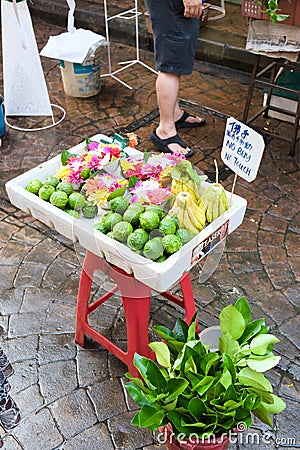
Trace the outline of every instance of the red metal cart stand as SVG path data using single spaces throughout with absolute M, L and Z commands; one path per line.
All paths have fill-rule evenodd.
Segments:
M 134 276 L 125 272 L 121 269 L 108 263 L 105 259 L 99 257 L 88 251 L 87 250 L 82 269 L 78 293 L 75 340 L 77 344 L 84 347 L 84 339 L 85 335 L 91 338 L 109 351 L 126 364 L 130 373 L 134 376 L 138 376 L 138 373 L 133 364 L 134 353 L 136 352 L 146 357 L 152 357 L 153 355 L 148 346 L 149 341 L 148 334 L 148 327 L 150 310 L 151 288 L 134 278 Z M 127 338 L 127 351 L 125 352 L 89 325 L 88 318 L 89 314 L 99 307 L 118 291 L 121 294 L 126 324 Z M 184 320 L 189 323 L 196 312 L 196 308 L 193 295 L 192 286 L 189 273 L 184 273 L 180 280 L 180 284 L 183 297 L 179 297 L 167 292 L 161 293 L 162 296 L 182 307 L 185 312 L 185 316 Z M 100 298 L 89 304 L 93 276 L 95 271 L 100 271 L 111 277 L 116 284 L 112 289 Z

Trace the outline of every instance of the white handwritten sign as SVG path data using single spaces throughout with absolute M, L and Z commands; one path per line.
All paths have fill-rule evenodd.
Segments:
M 265 146 L 263 138 L 261 135 L 246 125 L 238 121 L 237 119 L 230 117 L 227 120 L 223 144 L 221 154 L 222 161 L 233 171 L 238 175 L 249 182 L 255 181 Z

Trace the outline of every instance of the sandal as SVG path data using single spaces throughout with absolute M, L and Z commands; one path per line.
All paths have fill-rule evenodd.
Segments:
M 162 139 L 157 136 L 156 131 L 153 131 L 150 137 L 151 140 L 155 147 L 161 151 L 165 153 L 174 153 L 169 149 L 168 145 L 174 143 L 175 143 L 179 145 L 185 149 L 187 146 L 181 139 L 176 133 L 176 135 L 166 139 Z M 184 158 L 188 158 L 194 154 L 194 151 L 190 149 L 184 156 L 186 157 Z
M 204 126 L 206 122 L 206 119 L 204 118 L 199 118 L 202 120 L 199 122 L 188 122 L 187 119 L 189 117 L 196 117 L 196 116 L 189 114 L 185 111 L 184 111 L 181 117 L 176 122 L 175 120 L 175 125 L 176 129 L 185 128 L 194 128 Z

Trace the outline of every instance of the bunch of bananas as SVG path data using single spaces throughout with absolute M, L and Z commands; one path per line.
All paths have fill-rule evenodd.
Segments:
M 189 192 L 184 191 L 177 194 L 174 204 L 169 213 L 171 215 L 173 214 L 177 216 L 179 223 L 179 228 L 184 228 L 188 230 L 197 234 L 202 230 L 205 224 L 206 220 L 205 212 L 205 208 L 201 200 L 200 206 L 195 203 L 192 196 Z
M 201 197 L 202 200 L 205 206 L 206 214 L 206 220 L 210 223 L 217 219 L 221 215 L 228 209 L 228 201 L 225 189 L 223 187 L 220 183 L 213 183 L 208 187 L 206 188 Z

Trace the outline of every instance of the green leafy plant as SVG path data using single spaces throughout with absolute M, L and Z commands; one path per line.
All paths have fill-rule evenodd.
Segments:
M 262 6 L 262 8 L 261 12 L 263 12 L 267 14 L 272 22 L 276 23 L 279 21 L 283 21 L 290 17 L 289 15 L 284 14 L 280 14 L 280 0 L 255 0 L 255 2 Z M 290 4 L 291 0 L 289 0 Z
M 280 358 L 272 354 L 273 346 L 279 340 L 274 336 L 269 334 L 264 319 L 251 320 L 250 306 L 242 296 L 234 305 L 229 305 L 222 310 L 219 317 L 222 334 L 220 338 L 218 351 L 210 351 L 209 345 L 203 345 L 196 331 L 196 315 L 189 326 L 182 319 L 178 318 L 173 330 L 163 326 L 154 326 L 156 331 L 163 341 L 149 344 L 156 356 L 156 362 L 135 353 L 134 364 L 142 378 L 135 378 L 128 374 L 129 382 L 125 384 L 128 392 L 141 408 L 132 420 L 132 424 L 153 430 L 170 423 L 176 436 L 182 433 L 186 436 L 196 433 L 199 438 L 222 435 L 236 429 L 240 422 L 249 427 L 252 422 L 252 415 L 256 416 L 263 422 L 272 427 L 271 414 L 280 413 L 285 407 L 284 402 L 273 393 L 272 387 L 264 372 L 275 366 Z

